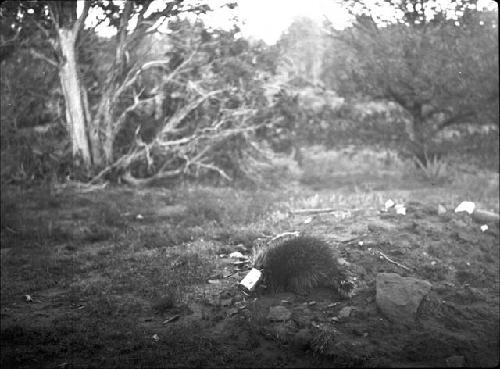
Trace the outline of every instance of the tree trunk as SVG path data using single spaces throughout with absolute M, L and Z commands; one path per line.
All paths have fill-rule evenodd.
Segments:
M 58 33 L 62 56 L 62 63 L 59 72 L 60 80 L 65 100 L 67 125 L 68 131 L 71 138 L 73 151 L 73 159 L 74 163 L 81 162 L 85 169 L 90 169 L 92 163 L 86 131 L 86 124 L 84 107 L 81 94 L 80 82 L 78 77 L 77 68 L 75 44 L 77 33 L 71 29 L 59 28 Z
M 410 124 L 410 141 L 411 147 L 410 149 L 416 159 L 418 159 L 424 167 L 427 167 L 427 159 L 426 144 L 426 140 L 424 132 L 424 121 L 421 116 L 418 115 L 413 117 Z
M 85 114 L 85 118 L 88 125 L 87 128 L 89 142 L 92 159 L 92 163 L 94 167 L 101 168 L 103 165 L 103 157 L 101 153 L 101 144 L 99 134 L 99 123 L 92 119 L 90 112 L 88 101 L 88 95 L 86 90 L 82 87 L 81 91 Z

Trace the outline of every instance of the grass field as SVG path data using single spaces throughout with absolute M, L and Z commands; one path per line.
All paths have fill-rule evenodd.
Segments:
M 391 153 L 349 148 L 342 151 L 325 151 L 317 146 L 307 150 L 303 169 L 282 158 L 277 165 L 283 174 L 279 183 L 256 189 L 184 185 L 173 188 L 111 188 L 85 193 L 72 189 L 3 187 L 1 205 L 1 367 L 23 368 L 40 367 L 169 367 L 186 366 L 297 367 L 433 365 L 445 366 L 447 357 L 461 355 L 468 365 L 494 365 L 498 362 L 498 296 L 499 290 L 498 223 L 484 233 L 469 217 L 449 212 L 445 218 L 437 216 L 438 203 L 451 210 L 462 201 L 473 201 L 481 208 L 499 213 L 499 172 L 476 171 L 471 173 L 451 166 L 423 174 Z M 325 314 L 328 297 L 260 294 L 244 296 L 236 288 L 246 270 L 235 270 L 227 254 L 237 250 L 251 256 L 252 248 L 276 234 L 297 230 L 326 238 L 351 265 L 361 284 L 351 302 L 339 301 L 336 309 L 350 305 L 357 311 L 346 323 L 331 324 L 335 347 L 321 351 L 315 343 L 322 336 L 310 327 L 311 322 L 327 323 Z M 419 325 L 412 329 L 395 326 L 382 318 L 373 301 L 375 273 L 383 271 L 403 272 L 350 240 L 361 240 L 413 268 L 411 275 L 431 281 L 434 290 L 423 308 Z M 268 324 L 267 309 L 285 298 L 292 301 L 294 316 L 290 322 Z M 385 217 L 379 211 L 387 199 L 407 203 L 407 217 Z M 297 330 L 305 328 L 316 334 L 308 350 L 297 349 L 294 338 Z M 316 215 L 306 222 L 306 216 L 292 215 L 291 209 L 336 208 L 340 212 Z M 304 302 L 315 300 L 317 309 L 300 310 Z

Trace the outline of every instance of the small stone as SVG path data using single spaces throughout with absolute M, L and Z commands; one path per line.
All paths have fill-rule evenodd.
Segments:
M 402 215 L 406 215 L 406 209 L 403 204 L 398 204 L 396 205 L 395 206 L 396 214 Z
M 247 257 L 240 252 L 238 251 L 234 252 L 233 252 L 229 254 L 229 257 L 235 259 L 247 259 Z
M 464 358 L 463 356 L 455 355 L 453 356 L 451 356 L 446 359 L 447 367 L 464 367 L 465 365 Z
M 340 318 L 345 318 L 349 317 L 353 309 L 353 307 L 349 306 L 345 306 L 347 307 L 342 308 L 339 313 L 338 316 Z
M 464 212 L 471 214 L 473 213 L 476 206 L 474 202 L 465 201 L 461 203 L 455 208 L 455 213 Z
M 395 205 L 395 202 L 391 199 L 390 199 L 386 201 L 384 205 L 386 211 Z
M 271 321 L 285 321 L 290 319 L 292 314 L 288 309 L 283 306 L 274 306 L 270 308 L 270 310 L 267 319 Z
M 438 211 L 437 209 L 438 215 L 442 215 L 446 213 L 447 210 L 446 209 L 443 205 L 439 204 L 438 207 Z
M 343 258 L 338 258 L 337 261 L 339 265 L 348 266 L 351 264 L 348 262 Z

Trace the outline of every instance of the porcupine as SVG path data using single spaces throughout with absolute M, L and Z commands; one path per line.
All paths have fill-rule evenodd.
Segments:
M 349 297 L 353 288 L 352 284 L 334 256 L 331 247 L 324 241 L 318 238 L 305 236 L 299 236 L 281 242 L 262 251 L 256 258 L 253 266 L 263 269 L 264 282 L 275 292 L 284 291 L 306 294 L 316 287 L 327 287 L 334 288 L 344 298 Z

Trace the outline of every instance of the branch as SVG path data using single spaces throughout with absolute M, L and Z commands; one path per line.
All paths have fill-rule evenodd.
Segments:
M 147 0 L 141 5 L 143 6 L 141 10 L 138 15 L 138 19 L 137 26 L 141 25 L 144 20 L 144 16 L 149 7 L 152 2 L 152 0 Z
M 125 172 L 121 177 L 124 182 L 130 185 L 137 187 L 146 186 L 156 180 L 170 178 L 175 178 L 181 175 L 183 171 L 182 167 L 175 170 L 159 172 L 152 177 L 144 178 L 139 178 L 133 177 L 130 171 Z
M 133 4 L 131 0 L 127 0 L 125 3 L 124 9 L 120 19 L 120 25 L 117 36 L 118 42 L 116 49 L 115 58 L 115 63 L 122 67 L 123 67 L 123 58 L 125 50 L 126 45 L 127 29 L 132 8 Z
M 189 113 L 200 105 L 204 101 L 210 97 L 211 97 L 224 91 L 222 90 L 217 90 L 209 93 L 184 106 L 181 110 L 171 117 L 160 132 L 159 136 L 166 134 L 175 129 Z
M 190 165 L 196 165 L 200 167 L 202 167 L 218 172 L 220 176 L 224 178 L 229 181 L 232 181 L 232 178 L 227 175 L 223 170 L 212 164 L 207 164 L 200 162 L 191 162 Z
M 405 270 L 410 271 L 412 270 L 408 267 L 404 265 L 393 260 L 386 255 L 382 252 L 378 250 L 375 250 L 375 254 L 376 252 L 380 257 L 397 266 Z
M 29 49 L 30 54 L 36 58 L 41 59 L 45 61 L 55 67 L 58 67 L 58 63 L 54 60 L 48 57 L 32 48 Z
M 446 119 L 446 120 L 440 123 L 435 131 L 439 131 L 447 127 L 457 124 L 467 123 L 464 119 L 473 117 L 477 114 L 476 113 L 472 111 L 466 111 L 468 112 L 459 113 Z
M 73 31 L 77 36 L 79 32 L 80 33 L 84 26 L 85 21 L 88 15 L 90 7 L 90 0 L 84 0 L 84 3 L 83 10 L 80 16 L 76 21 L 73 26 Z
M 56 12 L 54 12 L 53 6 L 57 6 L 57 4 L 56 3 L 52 3 L 52 7 L 50 1 L 48 4 L 48 8 L 50 16 L 57 32 L 58 34 L 59 32 L 59 15 L 56 16 Z
M 139 100 L 139 95 L 145 90 L 143 89 L 137 94 L 135 94 L 134 99 L 134 103 L 125 109 L 120 115 L 113 127 L 114 134 L 117 134 L 116 133 L 124 122 L 128 114 L 133 111 L 138 107 L 154 99 L 154 97 L 149 98 L 147 99 Z
M 338 211 L 340 209 L 332 208 L 320 208 L 316 209 L 300 209 L 292 210 L 291 212 L 292 214 L 301 215 L 318 214 L 325 213 L 329 213 Z
M 9 39 L 4 39 L 4 35 L 0 35 L 1 44 L 0 45 L 2 47 L 7 46 L 12 43 L 15 43 L 17 39 L 18 39 L 20 35 L 21 27 L 19 27 L 16 31 L 13 37 Z M 44 31 L 46 31 L 45 29 Z
M 117 89 L 112 99 L 115 100 L 127 89 L 134 84 L 137 79 L 142 72 L 148 69 L 153 67 L 158 66 L 169 63 L 171 59 L 163 59 L 161 60 L 156 60 L 145 63 L 144 65 L 134 72 L 133 68 L 130 70 L 121 86 Z M 197 48 L 190 56 L 173 71 L 169 75 L 163 82 L 164 83 L 168 82 L 175 77 L 175 75 L 191 61 L 197 52 Z

